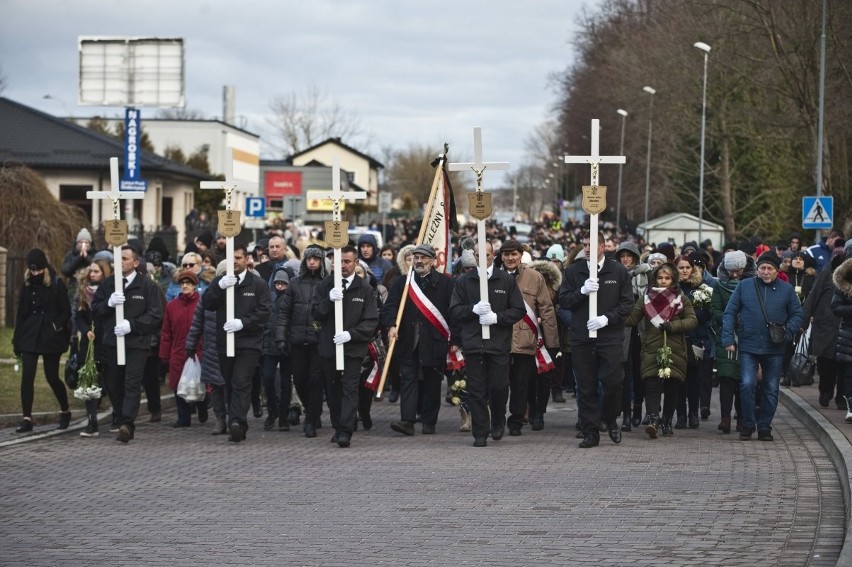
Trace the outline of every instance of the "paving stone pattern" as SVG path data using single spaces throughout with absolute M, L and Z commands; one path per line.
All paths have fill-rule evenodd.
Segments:
M 328 420 L 316 439 L 306 439 L 298 427 L 289 432 L 262 432 L 261 420 L 251 418 L 247 442 L 236 444 L 210 434 L 212 423 L 174 430 L 167 415 L 162 424 L 139 423 L 134 441 L 123 446 L 104 430 L 99 439 L 81 439 L 76 432 L 0 449 L 0 565 L 423 565 L 744 565 L 835 565 L 845 533 L 844 514 L 839 479 L 824 450 L 805 428 L 780 405 L 772 444 L 717 433 L 718 410 L 696 430 L 675 430 L 675 437 L 650 440 L 641 432 L 625 433 L 622 445 L 613 445 L 604 432 L 598 449 L 581 450 L 574 436 L 576 413 L 570 403 L 551 406 L 544 429 L 473 448 L 470 434 L 457 432 L 458 411 L 443 405 L 436 435 L 407 437 L 392 432 L 387 424 L 398 417 L 398 404 L 376 403 L 373 408 L 374 429 L 356 433 L 348 450 L 331 444 Z

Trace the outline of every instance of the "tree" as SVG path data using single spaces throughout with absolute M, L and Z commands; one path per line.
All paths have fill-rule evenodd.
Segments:
M 413 210 L 425 204 L 429 198 L 433 181 L 435 177 L 435 168 L 433 164 L 438 154 L 443 152 L 443 148 L 411 143 L 406 149 L 394 151 L 388 148 L 383 149 L 383 153 L 387 166 L 384 172 L 384 181 L 380 189 L 384 191 L 389 190 L 393 196 L 403 200 L 405 210 Z M 459 203 L 459 197 L 465 193 L 471 185 L 468 180 L 472 175 L 459 175 L 460 172 L 450 172 L 450 180 L 456 202 Z M 453 155 L 448 151 L 448 157 Z
M 99 116 L 95 116 L 90 118 L 86 124 L 86 128 L 106 136 L 117 139 L 124 142 L 124 120 L 117 120 L 115 123 L 115 130 L 111 127 L 109 119 Z M 143 125 L 141 130 L 140 139 L 140 147 L 144 150 L 155 154 L 155 149 Z
M 183 108 L 170 108 L 168 109 L 161 109 L 156 113 L 156 118 L 168 120 L 183 120 L 187 121 L 198 120 L 205 120 L 206 118 L 203 112 L 198 110 Z

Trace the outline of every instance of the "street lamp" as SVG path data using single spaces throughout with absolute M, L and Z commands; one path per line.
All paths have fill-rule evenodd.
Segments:
M 619 173 L 618 182 L 617 199 L 616 222 L 617 227 L 620 227 L 620 223 L 621 217 L 620 213 L 621 207 L 622 185 L 623 164 L 619 164 Z M 622 109 L 618 109 L 617 113 L 622 116 L 622 123 L 621 136 L 620 151 L 619 155 L 624 155 L 624 147 L 625 127 L 626 117 L 628 116 L 628 112 Z
M 700 163 L 699 194 L 699 216 L 698 237 L 699 243 L 703 241 L 702 235 L 703 219 L 704 187 L 705 126 L 706 120 L 707 71 L 708 57 L 711 48 L 708 44 L 701 42 L 697 42 L 692 45 L 698 49 L 704 52 L 704 65 L 703 88 L 702 107 Z
M 650 180 L 651 149 L 652 143 L 652 127 L 653 105 L 653 96 L 656 92 L 655 89 L 649 86 L 645 86 L 643 90 L 651 95 L 650 99 L 649 114 L 649 125 L 646 162 L 646 183 L 645 192 L 644 215 L 644 223 L 648 223 L 649 202 Z

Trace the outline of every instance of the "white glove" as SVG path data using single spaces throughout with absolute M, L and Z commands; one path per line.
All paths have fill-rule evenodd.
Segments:
M 129 321 L 125 319 L 114 327 L 114 333 L 117 337 L 124 336 L 130 333 L 131 329 Z
M 114 291 L 111 295 L 108 300 L 108 306 L 114 309 L 116 305 L 123 305 L 125 302 L 125 297 L 124 293 L 119 291 Z
M 332 301 L 339 301 L 343 299 L 343 292 L 341 288 L 336 288 L 332 287 L 329 293 L 329 299 Z
M 347 331 L 342 331 L 344 332 L 334 335 L 333 340 L 333 344 L 338 345 L 343 344 L 349 342 L 351 339 L 351 334 Z
M 243 322 L 239 319 L 234 319 L 226 322 L 223 326 L 223 330 L 227 333 L 234 333 L 239 331 L 243 329 Z
M 474 305 L 472 309 L 474 314 L 481 316 L 491 312 L 490 303 L 481 301 Z
M 492 311 L 485 314 L 479 316 L 479 320 L 480 324 L 486 326 L 493 325 L 497 323 L 497 314 Z
M 230 275 L 223 275 L 219 281 L 219 287 L 224 290 L 237 284 L 238 280 L 237 276 L 233 275 L 229 276 Z
M 587 322 L 587 329 L 591 331 L 595 331 L 603 328 L 607 326 L 608 322 L 608 318 L 604 315 L 600 315 L 591 319 Z
M 599 288 L 598 278 L 588 278 L 585 282 L 581 288 L 581 293 L 584 295 L 588 295 L 592 292 L 598 292 Z

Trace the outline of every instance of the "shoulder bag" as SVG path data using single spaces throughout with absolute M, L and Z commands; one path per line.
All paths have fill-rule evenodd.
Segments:
M 786 328 L 784 324 L 773 323 L 768 320 L 768 316 L 765 307 L 764 300 L 760 293 L 760 290 L 757 283 L 757 279 L 755 276 L 754 281 L 756 294 L 763 314 L 764 320 L 769 331 L 771 341 L 775 344 L 782 344 L 785 342 Z

